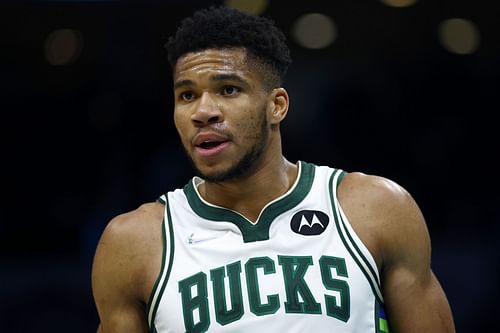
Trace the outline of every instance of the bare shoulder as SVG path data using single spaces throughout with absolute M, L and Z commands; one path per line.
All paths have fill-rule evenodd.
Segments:
M 413 244 L 417 247 L 427 247 L 429 241 L 424 219 L 420 209 L 410 193 L 404 188 L 392 180 L 383 177 L 354 172 L 346 175 L 339 186 L 338 194 L 341 205 L 351 224 L 362 240 L 372 253 L 379 266 L 390 258 L 402 248 Z M 415 244 L 415 240 L 420 241 Z
M 118 242 L 124 241 L 126 242 L 133 241 L 134 243 L 146 241 L 151 237 L 148 235 L 156 235 L 156 231 L 160 226 L 163 216 L 163 212 L 164 206 L 159 203 L 146 203 L 134 210 L 114 217 L 107 225 L 103 233 L 101 241 L 106 241 L 110 238 Z
M 402 205 L 410 204 L 413 200 L 410 195 L 402 186 L 391 180 L 383 177 L 356 172 L 353 172 L 346 175 L 339 187 L 339 195 L 349 200 L 349 198 L 359 203 L 362 207 L 379 209 L 388 208 L 388 209 L 397 208 Z
M 454 332 L 453 318 L 445 295 L 437 279 L 432 272 L 430 262 L 431 244 L 426 224 L 423 215 L 414 199 L 403 187 L 386 178 L 358 173 L 350 173 L 345 176 L 338 189 L 339 201 L 353 228 L 372 254 L 381 274 L 385 304 L 391 323 L 391 331 L 400 332 Z M 413 315 L 418 311 L 418 316 Z
M 124 288 L 123 292 L 134 298 L 144 301 L 147 297 L 161 263 L 161 224 L 163 217 L 164 206 L 159 203 L 147 203 L 132 211 L 114 217 L 107 225 L 103 232 L 96 251 L 93 268 L 93 281 L 96 290 L 102 281 L 105 287 L 107 279 L 113 280 L 118 289 L 121 281 Z
M 400 224 L 408 220 L 408 217 L 414 217 L 418 218 L 422 217 L 419 209 L 416 203 L 408 191 L 395 182 L 383 177 L 354 172 L 346 175 L 339 187 L 338 194 L 344 209 L 346 209 L 357 215 L 371 217 L 374 223 L 382 223 L 376 227 L 388 226 L 393 223 Z M 402 216 L 406 219 L 397 218 Z
M 161 240 L 161 222 L 163 218 L 163 205 L 159 203 L 147 203 L 132 211 L 117 216 L 110 221 L 106 227 L 102 235 L 99 243 L 99 247 L 106 247 L 110 254 L 117 255 L 130 259 L 135 258 L 142 254 L 145 255 L 150 253 L 154 244 Z

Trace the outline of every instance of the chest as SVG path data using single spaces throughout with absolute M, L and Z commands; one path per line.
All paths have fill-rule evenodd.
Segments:
M 364 274 L 350 253 L 337 229 L 337 222 L 329 205 L 322 206 L 303 203 L 275 218 L 263 240 L 245 242 L 241 228 L 230 222 L 216 222 L 202 219 L 198 216 L 173 211 L 170 219 L 188 219 L 191 223 L 172 223 L 173 236 L 172 259 L 168 276 L 155 317 L 156 325 L 170 327 L 177 325 L 179 331 L 195 332 L 202 328 L 212 331 L 253 331 L 262 325 L 276 325 L 276 320 L 283 323 L 293 321 L 298 325 L 316 325 L 320 331 L 338 325 L 348 327 L 362 323 L 371 324 L 375 299 L 371 287 Z M 360 317 L 361 312 L 364 319 L 350 319 Z M 356 305 L 356 310 L 352 311 L 352 305 Z
M 295 187 L 288 194 L 265 207 L 254 226 L 237 213 L 203 201 L 197 193 L 194 183 L 182 192 L 169 193 L 165 217 L 162 267 L 148 306 L 148 319 L 151 327 L 159 332 L 255 332 L 259 330 L 297 332 L 311 331 L 320 332 L 375 332 L 376 308 L 382 299 L 376 265 L 369 251 L 353 230 L 340 208 L 335 189 L 341 173 L 324 167 L 314 168 L 305 164 Z

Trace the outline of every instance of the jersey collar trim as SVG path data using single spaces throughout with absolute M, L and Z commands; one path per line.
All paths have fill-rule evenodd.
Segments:
M 264 207 L 255 224 L 253 224 L 242 215 L 235 211 L 208 203 L 199 194 L 196 187 L 196 178 L 193 178 L 183 189 L 190 206 L 197 215 L 208 220 L 234 223 L 240 230 L 242 234 L 244 242 L 251 242 L 268 240 L 270 226 L 276 217 L 296 206 L 304 199 L 311 189 L 314 178 L 315 168 L 313 164 L 299 161 L 299 174 L 292 188 L 286 193 L 280 197 L 274 200 Z

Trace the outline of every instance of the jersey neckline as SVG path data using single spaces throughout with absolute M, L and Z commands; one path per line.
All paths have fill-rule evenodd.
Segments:
M 270 226 L 277 216 L 294 207 L 304 199 L 311 189 L 314 178 L 315 168 L 313 164 L 299 161 L 298 165 L 299 167 L 298 176 L 294 184 L 286 193 L 270 202 L 263 208 L 255 224 L 251 223 L 246 217 L 235 211 L 209 203 L 201 197 L 197 189 L 196 183 L 201 178 L 195 177 L 184 186 L 183 190 L 186 196 L 188 202 L 193 211 L 202 218 L 213 221 L 226 222 L 234 223 L 239 229 L 243 237 L 244 242 L 251 242 L 268 240 Z

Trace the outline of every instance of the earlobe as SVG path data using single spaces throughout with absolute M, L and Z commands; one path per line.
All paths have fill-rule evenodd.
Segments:
M 286 116 L 288 111 L 289 101 L 289 97 L 287 91 L 283 88 L 277 88 L 272 91 L 271 97 L 270 104 L 271 109 L 270 116 L 270 124 L 277 124 L 281 123 Z

